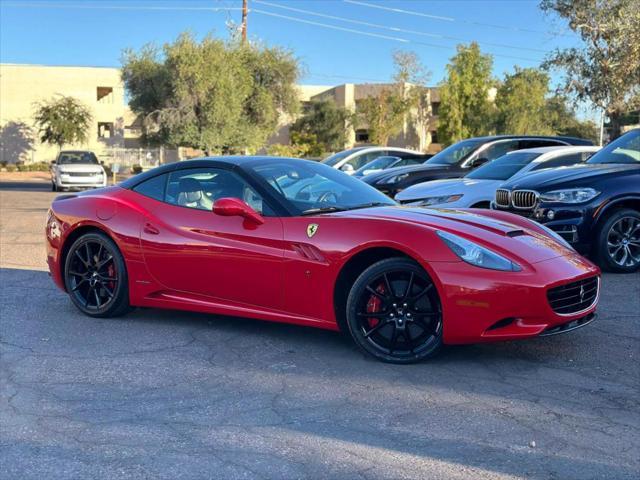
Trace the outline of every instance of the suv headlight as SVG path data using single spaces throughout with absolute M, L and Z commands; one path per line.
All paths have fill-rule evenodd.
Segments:
M 435 205 L 454 202 L 462 198 L 464 194 L 454 194 L 456 195 L 436 196 L 432 197 L 428 197 L 418 200 L 409 202 L 405 202 L 405 204 L 415 206 L 424 206 Z
M 589 201 L 599 195 L 599 192 L 592 188 L 577 188 L 573 189 L 569 189 L 552 191 L 541 194 L 539 198 L 543 201 L 562 203 L 581 203 Z
M 405 179 L 410 175 L 406 173 L 403 174 L 399 174 L 391 177 L 388 180 L 380 182 L 381 183 L 389 184 L 393 183 L 397 183 Z
M 475 243 L 453 234 L 441 231 L 436 231 L 438 235 L 451 250 L 462 260 L 472 265 L 483 268 L 495 270 L 516 272 L 521 270 L 520 266 L 508 259 L 490 250 Z

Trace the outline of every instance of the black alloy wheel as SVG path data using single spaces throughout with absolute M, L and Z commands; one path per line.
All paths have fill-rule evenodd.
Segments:
M 105 235 L 100 233 L 90 233 L 82 236 L 76 240 L 70 248 L 65 260 L 65 285 L 72 301 L 77 308 L 87 315 L 97 317 L 112 317 L 126 313 L 129 309 L 127 276 L 124 260 L 115 243 Z
M 434 355 L 442 345 L 443 322 L 440 300 L 434 283 L 423 269 L 412 260 L 401 258 L 390 258 L 378 262 L 366 269 L 358 278 L 351 289 L 347 302 L 347 323 L 352 336 L 359 347 L 369 354 L 385 362 L 402 364 L 418 362 Z
M 610 271 L 621 273 L 631 273 L 640 269 L 640 212 L 629 209 L 622 209 L 611 215 L 603 224 L 599 232 L 598 241 L 598 256 L 603 267 Z

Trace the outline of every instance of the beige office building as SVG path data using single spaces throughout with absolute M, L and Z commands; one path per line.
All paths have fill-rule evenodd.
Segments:
M 38 133 L 34 127 L 34 113 L 37 103 L 50 100 L 59 95 L 75 97 L 89 107 L 93 117 L 87 143 L 83 145 L 69 145 L 64 148 L 79 148 L 93 150 L 100 156 L 108 149 L 116 147 L 129 147 L 138 146 L 137 138 L 140 133 L 130 127 L 135 117 L 127 107 L 119 68 L 50 66 L 11 64 L 0 64 L 0 135 L 2 160 L 12 163 L 18 161 L 49 161 L 55 158 L 58 147 L 41 144 L 38 140 Z
M 0 64 L 0 160 L 8 163 L 50 161 L 57 155 L 57 147 L 40 143 L 34 124 L 34 114 L 36 106 L 39 102 L 50 100 L 59 95 L 75 97 L 89 107 L 93 117 L 87 143 L 83 145 L 65 145 L 65 149 L 88 149 L 93 151 L 102 159 L 109 163 L 133 157 L 129 163 L 143 163 L 136 157 L 149 158 L 150 150 L 143 151 L 139 141 L 140 133 L 139 122 L 126 104 L 124 87 L 119 68 L 54 66 L 15 64 Z M 368 96 L 375 95 L 388 86 L 383 84 L 345 84 L 336 86 L 318 86 L 302 85 L 298 86 L 303 107 L 316 100 L 329 99 L 352 111 L 357 111 L 359 101 Z M 409 118 L 403 127 L 402 133 L 390 141 L 391 145 L 412 148 L 424 151 L 438 149 L 435 133 L 438 103 L 437 90 L 431 89 L 431 115 L 426 125 L 417 125 Z M 350 129 L 345 148 L 369 142 L 367 125 L 357 125 Z M 270 138 L 268 143 L 289 144 L 289 127 L 296 119 L 283 115 L 278 132 Z M 159 156 L 155 155 L 152 162 L 167 160 L 167 155 L 174 160 L 185 156 L 184 152 L 162 150 Z

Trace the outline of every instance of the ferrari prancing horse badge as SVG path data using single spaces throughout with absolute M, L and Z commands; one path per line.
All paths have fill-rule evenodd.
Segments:
M 307 230 L 306 231 L 309 238 L 313 237 L 317 231 L 319 226 L 317 225 L 319 224 L 312 223 L 307 226 Z

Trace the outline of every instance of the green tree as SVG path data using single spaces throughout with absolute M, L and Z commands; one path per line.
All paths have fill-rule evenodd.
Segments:
M 465 138 L 488 134 L 493 130 L 494 116 L 494 107 L 489 97 L 494 81 L 491 76 L 493 61 L 491 56 L 482 54 L 477 43 L 473 42 L 469 46 L 458 45 L 456 54 L 447 66 L 447 77 L 440 86 L 440 96 L 441 102 L 438 123 L 438 134 L 441 143 L 450 144 Z
M 351 113 L 345 109 L 339 107 L 333 102 L 329 100 L 313 101 L 309 106 L 308 110 L 305 114 L 295 121 L 290 130 L 294 134 L 314 135 L 316 143 L 320 144 L 325 152 L 342 150 L 346 142 L 346 133 L 352 121 Z
M 368 126 L 370 140 L 376 144 L 386 146 L 391 138 L 401 133 L 409 123 L 414 122 L 425 123 L 431 114 L 429 98 L 429 90 L 425 86 L 431 74 L 424 68 L 415 52 L 397 51 L 392 54 L 395 68 L 394 81 L 392 85 L 384 87 L 376 94 L 360 100 L 357 107 L 357 115 L 359 120 Z
M 640 108 L 640 6 L 637 0 L 541 0 L 540 7 L 547 12 L 553 12 L 568 22 L 570 28 L 580 36 L 584 46 L 555 50 L 546 60 L 543 65 L 546 69 L 558 69 L 565 72 L 565 79 L 562 91 L 571 96 L 578 102 L 589 101 L 604 110 L 610 121 L 614 138 L 620 134 L 621 118 L 627 112 Z
M 495 102 L 497 110 L 497 132 L 505 134 L 536 134 L 541 135 L 553 133 L 547 114 L 547 108 L 546 97 L 549 92 L 549 78 L 547 74 L 535 68 L 529 68 L 521 69 L 516 67 L 514 73 L 505 75 L 505 79 L 499 87 L 497 91 Z
M 378 145 L 386 146 L 391 138 L 402 132 L 406 116 L 410 110 L 410 103 L 405 96 L 405 89 L 403 85 L 392 85 L 394 86 L 384 87 L 377 95 L 373 95 L 365 98 L 360 101 L 357 106 L 359 119 L 368 126 L 369 140 Z
M 263 146 L 269 135 L 275 133 L 280 114 L 294 114 L 298 107 L 295 85 L 299 71 L 297 61 L 290 52 L 277 48 L 270 48 L 255 44 L 227 42 L 208 36 L 198 43 L 190 34 L 184 33 L 173 44 L 165 44 L 162 51 L 153 46 L 146 46 L 138 52 L 126 51 L 123 60 L 122 77 L 130 97 L 130 107 L 145 119 L 145 139 L 150 142 L 199 148 L 207 152 L 250 151 Z
M 594 141 L 594 143 L 598 141 L 598 131 L 594 121 L 582 121 L 578 119 L 575 111 L 572 107 L 567 99 L 562 96 L 556 95 L 547 99 L 546 104 L 546 115 L 552 131 L 555 135 L 565 135 L 588 139 Z
M 92 119 L 91 113 L 88 107 L 78 100 L 69 96 L 61 96 L 47 101 L 36 104 L 34 118 L 41 142 L 56 145 L 61 149 L 65 144 L 84 143 L 88 140 L 88 133 Z

